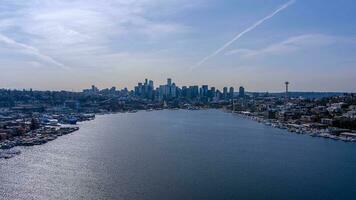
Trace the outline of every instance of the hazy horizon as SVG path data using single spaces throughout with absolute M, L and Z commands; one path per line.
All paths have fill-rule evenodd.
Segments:
M 155 81 L 155 86 L 166 83 L 166 78 L 171 78 L 178 86 L 201 85 L 205 84 L 219 88 L 230 86 L 237 88 L 242 85 L 249 91 L 259 91 L 280 92 L 284 90 L 284 81 L 289 80 L 291 91 L 338 92 L 356 92 L 356 26 L 354 21 L 356 5 L 353 0 L 345 0 L 336 2 L 317 0 L 267 0 L 262 2 L 257 0 L 197 0 L 192 2 L 187 0 L 109 0 L 103 1 L 35 0 L 19 1 L 3 0 L 0 6 L 0 88 L 51 90 L 69 90 L 80 91 L 93 85 L 103 88 L 112 87 L 132 89 L 138 82 L 142 82 L 147 78 Z

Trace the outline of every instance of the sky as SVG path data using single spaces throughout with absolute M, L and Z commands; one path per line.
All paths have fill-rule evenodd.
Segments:
M 94 84 L 100 88 L 115 86 L 119 88 L 128 87 L 129 89 L 146 78 L 154 80 L 156 86 L 165 83 L 166 78 L 171 78 L 178 86 L 207 84 L 219 88 L 226 86 L 238 87 L 243 86 L 249 91 L 283 91 L 285 81 L 290 81 L 290 91 L 329 91 L 356 92 L 356 2 L 352 0 L 327 1 L 323 0 L 193 0 L 4 0 L 0 0 L 0 88 L 30 88 L 42 90 L 68 90 L 79 91 Z

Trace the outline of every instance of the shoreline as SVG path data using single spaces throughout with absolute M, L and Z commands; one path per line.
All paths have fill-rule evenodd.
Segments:
M 345 142 L 356 142 L 356 138 L 351 137 L 339 136 L 330 133 L 330 129 L 323 129 L 311 128 L 306 126 L 294 124 L 290 124 L 276 120 L 265 119 L 261 117 L 254 116 L 243 112 L 233 112 L 225 109 L 209 108 L 201 108 L 195 107 L 194 109 L 184 108 L 169 108 L 149 109 L 145 109 L 131 110 L 115 112 L 95 113 L 95 115 L 123 114 L 131 113 L 135 113 L 139 111 L 144 111 L 149 112 L 153 111 L 170 110 L 180 110 L 180 109 L 193 111 L 198 110 L 215 109 L 231 113 L 236 114 L 241 117 L 261 123 L 267 126 L 284 130 L 288 131 L 290 133 L 302 134 L 307 135 L 314 137 L 319 137 L 327 139 L 337 140 Z M 22 152 L 13 148 L 20 146 L 32 146 L 41 145 L 56 139 L 61 136 L 69 134 L 79 130 L 79 126 L 58 125 L 60 126 L 44 126 L 38 129 L 28 132 L 21 136 L 17 136 L 13 138 L 5 140 L 0 142 L 0 159 L 8 159 L 20 154 Z M 95 118 L 86 121 L 90 121 L 96 118 Z
M 21 151 L 19 150 L 14 149 L 15 147 L 24 146 L 32 146 L 41 145 L 54 140 L 61 136 L 66 135 L 67 135 L 76 131 L 79 130 L 79 127 L 68 127 L 70 126 L 58 127 L 45 126 L 35 130 L 27 133 L 22 136 L 18 136 L 1 142 L 0 145 L 0 159 L 2 158 L 7 159 L 11 158 L 21 153 Z
M 312 137 L 318 137 L 340 141 L 347 142 L 356 142 L 356 138 L 354 137 L 340 136 L 341 135 L 332 134 L 330 128 L 320 129 L 316 128 L 312 128 L 306 125 L 294 124 L 287 123 L 276 120 L 264 119 L 265 118 L 250 115 L 243 112 L 233 112 L 231 113 L 237 114 L 242 117 L 245 118 L 261 123 L 267 126 L 284 130 L 286 130 L 290 133 L 302 134 L 311 136 Z

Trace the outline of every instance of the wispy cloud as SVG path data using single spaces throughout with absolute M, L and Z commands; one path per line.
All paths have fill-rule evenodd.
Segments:
M 298 51 L 304 49 L 304 50 L 308 49 L 317 48 L 323 47 L 328 45 L 345 43 L 346 44 L 352 44 L 352 43 L 356 44 L 354 38 L 348 38 L 328 35 L 322 34 L 302 34 L 304 35 L 292 36 L 285 40 L 270 45 L 264 48 L 256 49 L 235 49 L 230 51 L 225 54 L 228 55 L 239 55 L 244 58 L 254 58 L 259 56 L 272 55 L 278 55 L 290 53 Z
M 1 34 L 0 35 L 0 43 L 4 43 L 14 47 L 20 48 L 21 50 L 25 50 L 26 53 L 30 55 L 32 55 L 44 62 L 55 65 L 55 66 L 63 68 L 68 68 L 65 65 L 57 61 L 51 57 L 40 52 L 37 48 L 21 43 L 14 40 Z
M 296 2 L 296 0 L 292 0 L 290 1 L 289 1 L 285 4 L 281 6 L 273 12 L 255 23 L 254 24 L 238 34 L 231 40 L 228 42 L 211 54 L 205 57 L 200 61 L 191 67 L 191 70 L 201 65 L 211 58 L 214 57 L 223 51 L 232 44 L 243 36 L 247 33 L 253 30 L 266 21 L 270 19 L 280 12 L 287 8 Z

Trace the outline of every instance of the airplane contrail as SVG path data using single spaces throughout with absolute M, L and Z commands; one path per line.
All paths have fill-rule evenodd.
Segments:
M 296 0 L 291 0 L 281 6 L 273 12 L 255 23 L 251 26 L 246 29 L 237 35 L 231 40 L 225 44 L 220 48 L 211 54 L 202 59 L 201 61 L 194 65 L 189 68 L 192 70 L 197 67 L 201 65 L 211 58 L 215 56 L 224 50 L 232 44 L 237 40 L 247 33 L 253 30 L 260 25 L 277 14 L 290 6 L 296 2 Z
M 36 48 L 16 41 L 4 35 L 0 34 L 0 42 L 2 42 L 11 45 L 27 50 L 28 53 L 33 55 L 45 62 L 51 63 L 59 67 L 64 69 L 68 68 L 68 67 L 61 63 L 57 61 L 51 57 L 42 53 Z

